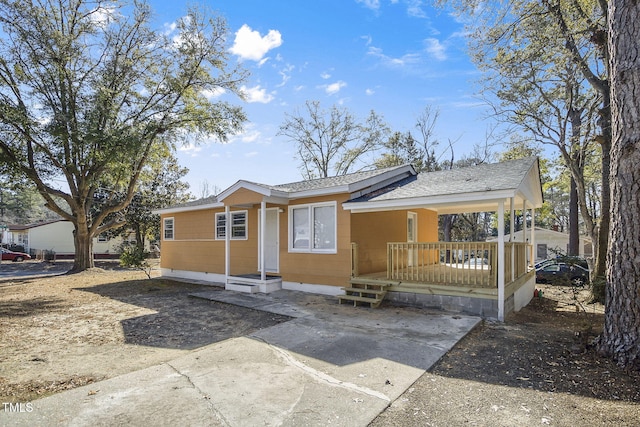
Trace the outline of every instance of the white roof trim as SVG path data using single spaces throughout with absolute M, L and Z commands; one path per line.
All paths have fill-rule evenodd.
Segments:
M 184 212 L 200 210 L 217 208 L 224 207 L 224 203 L 217 202 L 213 203 L 198 205 L 176 207 L 161 209 L 153 210 L 152 213 L 157 214 L 169 214 L 181 212 Z
M 262 185 L 243 180 L 240 180 L 219 194 L 217 198 L 221 201 L 228 197 L 235 192 L 240 189 L 246 189 L 253 192 L 260 194 L 266 197 L 287 198 L 287 193 L 273 189 L 267 187 Z
M 425 208 L 438 210 L 438 207 L 444 207 L 455 204 L 459 208 L 466 204 L 473 205 L 493 205 L 500 201 L 516 196 L 516 190 L 501 190 L 497 191 L 493 191 L 469 193 L 459 193 L 447 195 L 443 195 L 422 197 L 416 197 L 377 201 L 355 202 L 344 202 L 342 207 L 355 213 L 360 212 L 387 210 L 393 210 L 413 208 Z

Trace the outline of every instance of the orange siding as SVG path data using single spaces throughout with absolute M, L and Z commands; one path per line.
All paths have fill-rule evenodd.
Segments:
M 363 274 L 386 271 L 387 265 L 387 242 L 405 242 L 407 238 L 407 210 L 363 213 L 352 214 L 352 241 L 358 244 L 359 273 Z M 424 209 L 417 209 L 409 211 L 418 214 L 418 242 L 438 241 L 438 220 L 436 212 Z
M 374 213 L 352 214 L 341 206 L 348 198 L 347 194 L 294 200 L 289 206 L 336 201 L 337 233 L 337 254 L 311 253 L 288 253 L 289 235 L 288 206 L 279 206 L 284 212 L 279 215 L 279 270 L 284 282 L 347 286 L 351 273 L 351 242 L 359 243 L 360 273 L 384 271 L 386 267 L 386 243 L 392 241 L 406 241 L 407 211 L 395 211 Z M 174 218 L 175 241 L 162 241 L 161 267 L 169 269 L 224 274 L 224 241 L 215 241 L 215 212 L 225 212 L 220 208 L 163 215 Z M 248 240 L 231 240 L 231 274 L 254 273 L 258 271 L 258 214 L 261 195 L 242 189 L 227 198 L 223 202 L 235 204 L 254 203 L 254 207 L 248 209 Z M 418 208 L 418 236 L 420 241 L 437 241 L 437 213 Z M 232 211 L 245 210 L 232 207 Z
M 262 195 L 253 191 L 244 188 L 240 188 L 232 194 L 226 197 L 223 202 L 226 206 L 245 205 L 255 204 L 259 205 L 263 199 Z
M 225 274 L 225 244 L 224 240 L 215 240 L 215 213 L 224 211 L 224 209 L 207 209 L 200 211 L 194 211 L 162 215 L 162 218 L 169 217 L 174 217 L 174 240 L 162 240 L 161 267 L 178 270 Z M 231 265 L 231 274 L 242 274 L 256 272 L 258 264 L 257 257 L 257 230 L 258 224 L 257 209 L 248 209 L 247 240 L 231 240 L 230 244 L 232 260 Z M 232 208 L 231 212 L 242 209 Z
M 290 206 L 324 202 L 337 201 L 336 209 L 337 231 L 337 254 L 311 253 L 288 253 L 289 234 L 288 210 L 285 206 L 285 213 L 280 215 L 280 270 L 282 274 L 283 280 L 292 282 L 340 286 L 347 286 L 350 276 L 350 248 L 351 238 L 350 234 L 351 222 L 350 212 L 342 209 L 342 203 L 348 199 L 348 195 L 344 195 L 319 197 L 302 199 L 293 201 Z
M 167 215 L 162 217 L 174 217 L 174 240 L 215 239 L 215 211 L 211 209 L 207 210 L 186 212 Z M 217 210 L 217 212 L 222 212 L 225 210 Z
M 436 211 L 425 209 L 419 209 L 414 212 L 418 212 L 418 242 L 437 242 L 439 238 L 438 233 L 438 215 Z

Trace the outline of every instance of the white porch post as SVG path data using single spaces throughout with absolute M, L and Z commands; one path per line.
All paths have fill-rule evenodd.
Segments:
M 498 292 L 498 321 L 504 321 L 504 306 L 505 284 L 505 261 L 504 238 L 504 201 L 500 201 L 498 208 L 498 260 L 497 264 Z
M 532 207 L 531 210 L 532 221 L 531 228 L 531 252 L 532 266 L 535 266 L 537 258 L 537 251 L 535 235 L 535 207 Z
M 527 237 L 527 228 L 526 217 L 527 211 L 526 207 L 527 203 L 526 199 L 524 200 L 523 201 L 522 209 L 523 231 L 523 243 L 525 243 L 525 261 L 526 265 L 529 266 L 530 264 L 530 257 L 527 248 L 529 246 L 526 246 L 528 244 Z
M 225 276 L 227 282 L 230 275 L 230 217 L 230 207 L 225 205 Z
M 265 252 L 266 230 L 266 201 L 263 200 L 261 203 L 260 224 L 260 237 L 259 235 L 260 243 L 260 263 L 261 279 L 263 282 L 266 280 L 265 257 Z
M 515 247 L 514 242 L 515 220 L 515 214 L 514 197 L 510 197 L 510 237 L 509 241 L 511 242 L 510 249 L 511 255 L 510 260 L 511 258 L 511 276 L 510 280 L 512 283 L 515 279 Z

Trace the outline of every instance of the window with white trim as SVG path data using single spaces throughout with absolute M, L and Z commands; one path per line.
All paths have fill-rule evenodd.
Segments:
M 230 213 L 231 220 L 230 227 L 230 240 L 246 240 L 248 235 L 247 230 L 247 211 L 235 211 Z M 226 214 L 224 213 L 216 213 L 215 216 L 216 240 L 224 240 L 226 233 Z
M 168 218 L 164 218 L 163 221 L 163 236 L 164 240 L 173 240 L 174 238 L 174 219 L 175 218 L 172 217 Z
M 289 206 L 289 252 L 336 253 L 337 248 L 336 243 L 337 240 L 336 205 L 335 201 L 328 203 L 322 203 L 305 205 Z

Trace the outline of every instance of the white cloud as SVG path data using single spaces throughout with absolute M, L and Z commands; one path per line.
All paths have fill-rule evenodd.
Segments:
M 223 88 L 217 88 L 213 90 L 204 90 L 202 91 L 202 95 L 204 96 L 210 101 L 215 98 L 221 97 L 227 91 Z
M 270 30 L 263 38 L 258 31 L 253 31 L 248 25 L 244 24 L 236 33 L 234 43 L 230 50 L 234 54 L 243 59 L 248 59 L 264 63 L 263 58 L 269 50 L 279 47 L 282 43 L 282 38 L 280 32 L 276 30 Z
M 327 94 L 332 95 L 338 93 L 342 88 L 347 86 L 347 83 L 343 81 L 337 81 L 337 82 L 323 86 Z
M 287 64 L 288 65 L 281 69 L 278 73 L 282 78 L 282 82 L 275 87 L 281 87 L 285 85 L 289 80 L 291 78 L 291 74 L 292 72 L 295 68 L 293 65 Z
M 370 46 L 367 54 L 374 57 L 379 58 L 384 65 L 391 67 L 403 67 L 410 64 L 414 64 L 419 62 L 420 56 L 417 54 L 406 54 L 398 58 L 394 58 L 384 54 L 382 49 L 376 47 Z
M 330 78 L 331 78 L 331 74 L 327 72 L 322 72 L 320 75 L 320 77 L 325 80 L 326 80 Z
M 261 136 L 261 133 L 257 130 L 248 130 L 240 136 L 240 140 L 245 143 L 248 143 L 257 142 Z
M 434 58 L 440 61 L 443 61 L 447 59 L 446 51 L 446 47 L 437 39 L 433 38 L 428 38 L 424 41 L 426 46 L 425 50 Z
M 368 88 L 365 90 L 365 94 L 369 96 L 373 95 L 376 92 L 372 89 Z
M 165 32 L 164 30 L 165 35 L 169 35 L 175 31 L 177 27 L 177 23 L 175 22 L 171 22 L 173 23 L 164 23 L 163 26 L 165 30 Z
M 196 145 L 192 143 L 186 143 L 178 147 L 178 151 L 186 153 L 192 157 L 197 157 L 200 152 L 203 148 L 199 145 Z
M 421 0 L 412 0 L 408 2 L 407 12 L 409 16 L 417 18 L 426 18 L 427 16 L 426 12 L 422 9 L 423 3 Z
M 257 156 L 259 153 L 256 151 L 250 151 L 252 152 L 245 153 L 245 155 L 244 156 L 248 158 Z
M 356 0 L 357 3 L 362 4 L 367 8 L 373 10 L 379 10 L 380 6 L 380 1 L 378 0 Z
M 265 89 L 260 87 L 260 85 L 249 88 L 245 86 L 241 86 L 241 91 L 245 94 L 247 98 L 247 102 L 252 103 L 263 103 L 265 104 L 271 102 L 274 98 L 273 94 L 268 94 Z
M 115 17 L 119 15 L 115 5 L 107 6 L 99 6 L 90 13 L 90 18 L 95 24 L 101 28 L 106 28 L 111 22 Z

